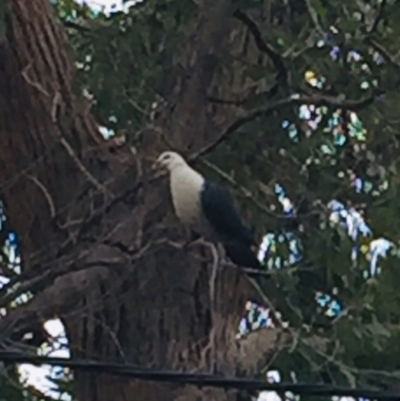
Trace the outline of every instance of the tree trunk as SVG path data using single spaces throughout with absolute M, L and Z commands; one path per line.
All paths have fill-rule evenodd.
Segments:
M 276 346 L 278 332 L 270 331 L 261 338 L 250 337 L 242 344 L 235 340 L 236 329 L 245 303 L 250 298 L 257 299 L 259 295 L 244 274 L 233 268 L 220 269 L 216 277 L 212 274 L 214 262 L 207 250 L 192 249 L 189 253 L 173 247 L 168 240 L 182 239 L 182 232 L 172 213 L 164 178 L 154 179 L 149 160 L 163 150 L 162 141 L 156 132 L 148 132 L 136 157 L 124 146 L 113 148 L 100 137 L 96 123 L 84 98 L 72 93 L 73 70 L 64 38 L 47 0 L 6 0 L 11 9 L 7 19 L 6 39 L 0 45 L 0 171 L 2 194 L 10 224 L 20 235 L 24 267 L 24 288 L 36 293 L 32 301 L 10 313 L 1 323 L 2 333 L 11 327 L 14 338 L 42 320 L 56 315 L 64 320 L 74 356 L 114 361 L 122 360 L 145 367 L 211 371 L 215 369 L 232 375 L 238 367 L 251 371 L 259 361 L 260 349 L 268 351 Z M 207 1 L 202 6 L 209 11 L 199 17 L 194 41 L 182 56 L 182 60 L 189 60 L 190 78 L 177 84 L 174 116 L 165 115 L 162 121 L 169 139 L 178 150 L 196 152 L 215 138 L 230 115 L 224 110 L 211 108 L 206 104 L 207 87 L 213 85 L 214 71 L 220 57 L 220 50 L 213 44 L 225 42 L 231 27 L 229 1 Z M 76 396 L 79 401 L 90 401 L 199 399 L 198 390 L 76 372 Z

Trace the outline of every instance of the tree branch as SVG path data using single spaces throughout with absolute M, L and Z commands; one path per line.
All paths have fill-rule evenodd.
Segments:
M 400 69 L 400 63 L 394 55 L 390 54 L 390 52 L 383 46 L 370 37 L 366 37 L 364 41 L 368 44 L 379 53 L 380 53 L 385 60 L 389 63 L 396 67 L 398 69 Z
M 49 286 L 39 293 L 28 303 L 8 311 L 7 315 L 0 320 L 0 345 L 11 338 L 15 341 L 20 341 L 23 336 L 28 330 L 31 331 L 43 322 L 56 316 L 60 316 L 74 313 L 74 306 L 89 289 L 94 281 L 100 278 L 107 282 L 109 279 L 108 275 L 111 270 L 103 267 L 93 267 L 83 272 L 73 272 L 58 278 Z
M 264 108 L 259 108 L 252 111 L 246 115 L 237 119 L 213 142 L 205 146 L 197 152 L 189 157 L 189 160 L 193 160 L 212 151 L 222 143 L 233 133 L 246 124 L 260 117 L 265 117 L 277 110 L 298 105 L 313 105 L 319 107 L 324 106 L 355 110 L 359 110 L 371 104 L 375 99 L 377 95 L 373 94 L 359 100 L 355 100 L 351 99 L 347 100 L 340 96 L 335 97 L 331 96 L 315 95 L 307 95 L 293 94 L 285 98 L 272 102 Z
M 380 21 L 381 21 L 383 16 L 384 10 L 386 6 L 387 2 L 386 0 L 382 0 L 380 4 L 375 18 L 373 23 L 368 31 L 369 36 L 370 35 L 374 33 L 376 31 Z
M 254 100 L 254 94 L 246 97 L 245 99 L 235 100 L 224 99 L 212 96 L 207 96 L 207 100 L 211 103 L 231 106 L 240 107 L 240 106 L 245 107 L 250 101 Z M 278 92 L 279 88 L 279 83 L 275 82 L 270 88 L 262 92 L 255 97 L 259 98 L 263 98 L 264 100 L 273 98 Z
M 276 81 L 282 86 L 287 86 L 288 73 L 281 55 L 277 52 L 269 45 L 263 40 L 262 35 L 259 29 L 254 21 L 244 13 L 238 9 L 233 13 L 233 16 L 247 26 L 253 37 L 255 41 L 257 48 L 262 52 L 268 55 L 277 71 Z
M 77 30 L 81 32 L 91 32 L 91 28 L 90 30 L 89 28 L 79 24 L 72 21 L 69 21 L 65 19 L 61 19 L 62 24 L 67 28 L 71 28 Z

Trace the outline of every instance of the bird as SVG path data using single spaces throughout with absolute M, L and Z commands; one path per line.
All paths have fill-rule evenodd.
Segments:
M 257 247 L 253 236 L 249 229 L 243 223 L 235 207 L 229 191 L 225 188 L 205 178 L 198 172 L 189 166 L 185 160 L 180 154 L 170 151 L 165 151 L 159 155 L 152 167 L 165 170 L 169 173 L 170 190 L 175 213 L 182 224 L 208 242 L 222 244 L 229 259 L 237 266 L 256 269 L 263 269 L 256 255 Z

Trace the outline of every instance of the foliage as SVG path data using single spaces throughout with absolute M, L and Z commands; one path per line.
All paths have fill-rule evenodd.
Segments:
M 400 309 L 397 283 L 400 277 L 398 258 L 395 254 L 381 261 L 381 274 L 365 279 L 370 262 L 362 247 L 385 235 L 397 247 L 400 237 L 397 191 L 399 187 L 398 146 L 399 63 L 398 58 L 400 4 L 394 0 L 344 2 L 340 0 L 313 0 L 265 1 L 240 0 L 237 6 L 253 18 L 266 42 L 281 56 L 287 72 L 287 82 L 279 81 L 279 90 L 269 91 L 279 73 L 267 55 L 254 48 L 249 48 L 250 55 L 231 50 L 237 64 L 233 66 L 231 57 L 220 60 L 218 80 L 221 86 L 233 81 L 234 70 L 242 68 L 253 88 L 221 101 L 241 100 L 239 105 L 231 105 L 240 115 L 267 106 L 291 95 L 332 96 L 340 100 L 374 98 L 368 106 L 357 110 L 327 104 L 311 110 L 311 116 L 302 116 L 300 107 L 276 107 L 273 113 L 248 122 L 231 134 L 207 159 L 226 172 L 235 171 L 234 180 L 251 193 L 252 197 L 238 198 L 258 233 L 293 234 L 301 241 L 302 257 L 290 266 L 283 266 L 262 288 L 299 338 L 291 348 L 281 353 L 274 363 L 286 376 L 294 370 L 300 380 L 320 379 L 351 384 L 391 384 L 397 380 Z M 170 78 L 182 74 L 180 55 L 186 36 L 198 8 L 193 0 L 148 0 L 131 8 L 129 12 L 93 16 L 85 9 L 65 0 L 56 3 L 77 58 L 78 86 L 92 93 L 95 100 L 94 109 L 100 121 L 134 145 L 144 124 L 150 124 L 154 118 L 154 106 L 161 110 L 168 101 L 163 95 Z M 350 238 L 342 226 L 329 223 L 333 211 L 327 206 L 332 199 L 363 213 L 373 234 Z M 342 302 L 344 312 L 335 317 L 326 316 L 315 301 L 316 292 L 328 293 Z M 287 215 L 273 189 L 276 183 L 283 188 L 295 207 L 294 213 Z M 204 172 L 218 180 L 224 179 L 215 168 Z M 280 252 L 287 256 L 289 247 L 281 246 Z M 219 96 L 209 92 L 211 102 Z M 355 245 L 357 257 L 350 258 Z

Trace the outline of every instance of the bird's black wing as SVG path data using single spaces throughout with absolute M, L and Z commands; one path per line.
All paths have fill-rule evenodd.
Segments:
M 223 244 L 226 254 L 233 263 L 239 266 L 257 269 L 263 269 L 261 264 L 257 257 L 256 252 L 255 246 L 251 247 L 245 245 L 241 242 L 237 240 L 225 242 Z
M 205 179 L 202 189 L 200 198 L 203 212 L 205 217 L 218 235 L 220 236 L 228 257 L 236 264 L 240 266 L 259 268 L 261 267 L 255 253 L 255 242 L 253 236 L 248 228 L 243 223 L 234 205 L 230 194 L 226 189 L 206 180 Z
M 202 208 L 204 215 L 215 231 L 225 240 L 239 240 L 249 246 L 254 245 L 254 240 L 252 234 L 243 223 L 234 205 L 230 194 L 226 189 L 215 184 L 209 181 L 205 180 L 202 189 L 200 199 Z

